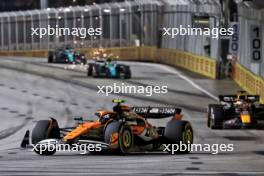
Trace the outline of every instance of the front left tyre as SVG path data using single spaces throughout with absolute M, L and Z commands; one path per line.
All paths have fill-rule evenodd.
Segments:
M 134 143 L 134 137 L 130 127 L 121 122 L 112 122 L 106 126 L 105 131 L 105 142 L 111 145 L 111 144 L 116 143 L 117 146 L 116 149 L 119 153 L 126 154 L 130 153 L 133 147 Z M 116 136 L 116 138 L 113 137 Z M 115 140 L 117 141 L 114 141 Z
M 46 150 L 41 152 L 43 153 L 40 153 L 40 149 L 41 145 L 38 143 L 40 142 L 47 139 L 59 139 L 60 137 L 60 131 L 56 120 L 52 118 L 53 119 L 47 120 L 42 120 L 38 121 L 32 131 L 31 140 L 33 145 L 39 146 L 37 150 L 33 150 L 38 154 L 45 155 L 52 155 L 57 151 L 55 150 Z

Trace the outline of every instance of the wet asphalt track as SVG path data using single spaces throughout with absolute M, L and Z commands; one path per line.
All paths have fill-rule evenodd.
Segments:
M 67 65 L 46 64 L 46 60 L 42 59 L 0 57 L 0 110 L 1 114 L 0 121 L 0 175 L 115 175 L 134 174 L 157 175 L 210 175 L 214 174 L 223 175 L 264 175 L 264 131 L 256 130 L 240 130 L 212 131 L 206 127 L 206 107 L 208 103 L 215 103 L 213 97 L 206 94 L 208 92 L 215 96 L 221 93 L 234 93 L 239 88 L 232 82 L 227 80 L 215 81 L 187 72 L 155 64 L 130 62 L 133 78 L 129 80 L 97 79 L 87 78 L 85 73 L 78 68 L 68 70 L 64 69 Z M 121 98 L 126 99 L 128 104 L 141 106 L 148 105 L 159 106 L 174 105 L 182 108 L 186 120 L 191 120 L 195 133 L 195 143 L 215 143 L 234 144 L 234 151 L 213 155 L 208 153 L 200 152 L 184 155 L 169 155 L 165 153 L 135 153 L 127 156 L 105 155 L 81 155 L 77 153 L 70 153 L 60 152 L 53 156 L 39 156 L 29 150 L 20 149 L 19 146 L 26 130 L 31 129 L 35 121 L 52 116 L 58 120 L 61 127 L 70 126 L 74 123 L 72 116 L 84 115 L 93 118 L 96 110 L 103 107 L 112 108 L 112 98 Z M 154 95 L 150 97 L 143 95 L 108 95 L 97 94 L 97 85 L 111 85 L 115 83 L 119 84 L 123 82 L 130 85 L 167 85 L 169 90 L 167 94 Z M 168 119 L 152 121 L 157 125 L 165 125 Z M 184 80 L 187 76 L 188 80 Z

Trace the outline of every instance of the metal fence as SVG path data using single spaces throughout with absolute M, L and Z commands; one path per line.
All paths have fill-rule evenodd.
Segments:
M 162 47 L 169 48 L 176 48 L 193 52 L 197 54 L 205 55 L 203 45 L 207 43 L 212 43 L 212 47 L 211 51 L 217 51 L 217 42 L 207 37 L 192 37 L 178 36 L 174 39 L 162 35 L 159 30 L 164 27 L 177 27 L 180 25 L 192 25 L 192 17 L 194 13 L 206 14 L 210 14 L 210 20 L 214 26 L 217 20 L 217 13 L 219 13 L 219 6 L 215 1 L 201 0 L 194 3 L 190 0 L 180 1 L 166 0 L 162 1 L 154 0 L 147 0 L 130 1 L 122 3 L 112 3 L 90 6 L 74 7 L 54 9 L 54 8 L 42 10 L 24 11 L 5 13 L 1 13 L 0 18 L 0 49 L 5 50 L 46 49 L 57 47 L 64 45 L 73 45 L 73 47 L 108 47 L 131 46 L 138 45 L 145 46 L 147 45 L 156 46 L 159 38 Z M 48 24 L 53 28 L 57 27 L 61 28 L 65 27 L 70 28 L 76 27 L 85 28 L 102 28 L 102 35 L 98 37 L 94 36 L 88 36 L 84 38 L 73 36 L 50 36 L 46 35 L 41 38 L 38 36 L 31 36 L 32 32 L 31 28 L 47 28 Z M 212 53 L 211 56 L 217 59 L 217 53 Z
M 0 49 L 5 50 L 45 49 L 57 47 L 64 45 L 73 45 L 73 47 L 104 47 L 127 46 L 135 45 L 135 42 L 140 41 L 142 45 L 153 45 L 156 43 L 157 23 L 156 25 L 158 3 L 157 1 L 147 0 L 145 1 L 141 1 L 118 3 L 113 3 L 89 6 L 62 8 L 57 9 L 51 8 L 43 10 L 24 11 L 4 13 L 0 13 Z M 99 37 L 93 36 L 88 36 L 84 38 L 72 35 L 64 36 L 46 35 L 42 38 L 32 35 L 32 32 L 31 28 L 47 28 L 48 25 L 53 28 L 102 28 L 102 33 Z

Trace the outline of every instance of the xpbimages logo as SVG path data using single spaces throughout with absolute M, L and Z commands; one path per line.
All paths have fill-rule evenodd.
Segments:
M 53 143 L 48 141 L 47 143 L 40 143 L 33 145 L 35 144 L 30 145 L 32 146 L 32 151 L 38 152 L 39 154 L 43 154 L 48 151 L 50 152 L 54 151 L 59 152 L 61 151 L 66 152 L 64 151 L 71 152 L 78 152 L 81 154 L 86 154 L 90 152 L 98 152 L 102 151 L 102 147 L 101 144 L 75 144 L 69 145 L 71 144 Z
M 187 152 L 185 151 L 194 152 L 204 152 L 214 154 L 218 154 L 222 152 L 230 152 L 234 151 L 234 144 L 192 144 L 190 143 L 186 144 L 181 142 L 183 141 L 180 141 L 180 144 L 165 144 L 163 145 L 164 149 L 162 150 L 168 152 L 172 154 L 176 154 L 180 152 Z
M 168 93 L 168 86 L 154 86 L 150 85 L 146 86 L 138 86 L 126 85 L 123 83 L 120 85 L 115 84 L 117 83 L 113 83 L 113 85 L 101 86 L 97 86 L 98 90 L 97 94 L 104 94 L 107 96 L 110 94 L 143 94 L 147 96 L 151 96 L 154 94 L 164 94 Z
M 68 27 L 61 28 L 56 25 L 55 27 L 51 27 L 49 24 L 46 29 L 45 27 L 39 28 L 31 28 L 31 35 L 34 36 L 39 36 L 39 38 L 44 38 L 42 37 L 46 35 L 48 36 L 52 36 L 54 35 L 58 37 L 63 36 L 74 36 L 82 38 L 86 38 L 88 36 L 98 36 L 102 35 L 102 29 L 100 28 L 66 28 Z
M 162 30 L 163 30 L 163 36 L 169 36 L 172 38 L 174 38 L 179 35 L 182 36 L 188 35 L 189 36 L 206 36 L 214 38 L 219 38 L 219 36 L 232 36 L 234 33 L 234 29 L 232 28 L 227 28 L 229 29 L 223 28 L 194 28 L 189 25 L 185 26 L 181 25 L 179 27 L 167 28 L 164 27 Z

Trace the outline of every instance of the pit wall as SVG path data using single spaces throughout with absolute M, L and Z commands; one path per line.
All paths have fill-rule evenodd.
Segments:
M 217 64 L 215 60 L 202 56 L 197 55 L 187 52 L 175 49 L 158 48 L 150 46 L 144 46 L 142 47 L 126 47 L 106 48 L 105 51 L 107 53 L 111 53 L 116 56 L 119 56 L 119 60 L 125 60 L 146 61 L 160 63 L 180 67 L 185 69 L 208 77 L 216 80 Z M 264 102 L 264 80 L 260 77 L 251 72 L 239 64 L 236 64 L 234 80 L 242 87 L 247 91 L 253 94 L 257 94 L 261 95 L 262 102 Z M 5 56 L 13 56 L 36 57 L 48 57 L 48 50 L 34 50 L 32 51 L 0 51 L 0 55 Z M 90 59 L 95 48 L 82 48 L 80 49 L 76 49 L 76 51 L 83 52 Z

